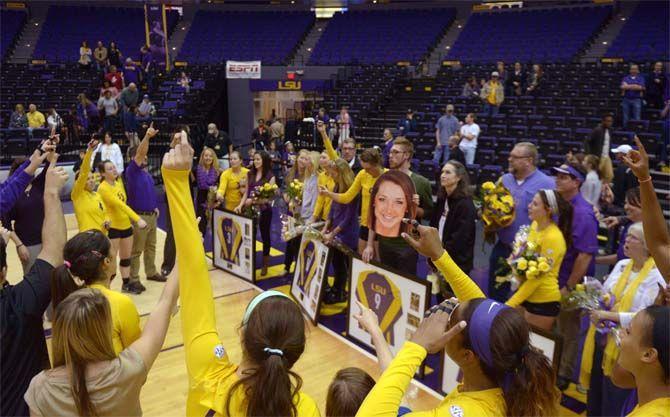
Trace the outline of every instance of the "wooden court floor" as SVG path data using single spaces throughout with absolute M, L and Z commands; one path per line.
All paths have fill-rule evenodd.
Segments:
M 314 398 L 325 417 L 325 404 L 328 386 L 337 371 L 345 367 L 361 367 L 376 379 L 380 376 L 376 361 L 359 349 L 331 333 L 306 321 L 308 336 L 305 352 L 297 363 L 294 369 L 303 379 L 303 391 Z M 172 319 L 163 348 L 151 370 L 141 395 L 141 401 L 144 416 L 184 416 L 188 384 L 181 328 L 180 314 L 178 312 Z M 219 336 L 232 360 L 238 363 L 241 358 L 241 350 L 238 330 L 246 305 L 260 291 L 251 284 L 211 266 L 210 271 Z M 143 265 L 140 274 L 147 291 L 140 295 L 131 295 L 139 311 L 143 325 L 161 293 L 163 284 L 145 280 Z M 413 410 L 428 410 L 437 406 L 441 400 L 436 395 L 419 386 L 417 394 L 408 400 Z M 11 284 L 21 280 L 23 275 L 14 245 L 11 241 L 7 249 L 8 259 L 8 279 Z M 165 233 L 159 229 L 156 265 L 161 265 Z M 68 227 L 68 238 L 77 233 L 76 219 L 70 213 L 66 216 Z M 561 416 L 576 416 L 573 412 L 561 408 Z M 112 289 L 120 290 L 121 280 L 117 279 L 112 284 Z M 45 329 L 49 329 L 52 325 L 45 321 Z M 50 350 L 50 337 L 47 341 Z

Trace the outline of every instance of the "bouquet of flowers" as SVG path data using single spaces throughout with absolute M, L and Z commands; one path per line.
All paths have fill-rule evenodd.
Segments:
M 302 201 L 302 196 L 304 184 L 297 179 L 295 179 L 287 185 L 286 192 L 290 199 L 296 201 Z
M 482 184 L 481 188 L 480 205 L 481 216 L 484 226 L 485 237 L 487 241 L 494 241 L 494 232 L 509 225 L 514 221 L 515 213 L 515 205 L 514 200 L 509 190 L 500 182 L 494 183 L 489 181 Z
M 256 187 L 253 193 L 254 197 L 261 200 L 272 200 L 276 196 L 276 192 L 279 187 L 275 184 L 266 183 L 261 186 Z
M 598 310 L 611 311 L 615 303 L 615 297 L 605 290 L 601 282 L 593 277 L 584 277 L 583 283 L 577 284 L 574 289 L 561 299 L 562 309 L 569 310 L 575 310 L 579 309 L 588 310 Z M 609 320 L 601 320 L 596 326 L 596 330 L 601 333 L 608 333 L 617 326 L 617 323 Z
M 282 240 L 288 241 L 310 230 L 316 231 L 316 233 L 320 233 L 316 228 L 323 226 L 325 222 L 308 223 L 310 224 L 304 222 L 300 219 L 290 215 L 283 213 L 279 215 L 282 227 Z
M 501 272 L 496 270 L 496 285 L 498 286 L 505 282 L 511 282 L 513 288 L 517 287 L 524 280 L 537 278 L 541 273 L 548 272 L 552 266 L 552 260 L 543 256 L 537 251 L 537 247 L 535 243 L 528 240 L 528 236 L 530 228 L 527 224 L 519 228 L 519 230 L 515 236 L 512 253 L 506 261 L 508 268 Z

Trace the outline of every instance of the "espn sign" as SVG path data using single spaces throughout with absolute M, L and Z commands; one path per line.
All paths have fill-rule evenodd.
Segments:
M 249 61 L 245 62 L 233 61 L 226 61 L 226 78 L 231 79 L 261 79 L 261 61 Z

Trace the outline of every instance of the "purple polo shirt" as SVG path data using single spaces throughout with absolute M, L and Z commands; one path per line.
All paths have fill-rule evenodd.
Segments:
M 127 204 L 135 211 L 149 212 L 155 210 L 158 206 L 157 197 L 155 189 L 155 185 L 152 176 L 132 159 L 124 171 L 126 192 L 127 192 Z
M 579 253 L 587 253 L 593 256 L 586 273 L 587 276 L 593 276 L 595 272 L 595 257 L 598 251 L 598 242 L 597 238 L 598 228 L 598 222 L 596 218 L 593 206 L 589 203 L 578 193 L 570 202 L 573 207 L 572 238 L 572 245 L 568 246 L 559 273 L 559 287 L 564 287 L 571 273 L 576 259 Z
M 520 185 L 511 173 L 506 173 L 501 177 L 503 184 L 512 194 L 515 204 L 515 218 L 513 223 L 509 226 L 498 231 L 498 238 L 503 244 L 511 245 L 514 239 L 516 233 L 522 225 L 528 225 L 531 223 L 528 215 L 528 206 L 538 191 L 542 189 L 555 189 L 555 179 L 536 169 L 533 173 L 526 178 Z
M 634 77 L 630 75 L 626 76 L 622 81 L 629 85 L 637 85 L 645 87 L 645 81 L 643 75 L 638 75 Z M 625 90 L 624 94 L 624 98 L 631 99 L 637 99 L 642 97 L 642 91 Z
M 126 86 L 132 83 L 138 84 L 139 80 L 139 71 L 137 67 L 133 64 L 129 65 L 124 65 L 123 70 L 123 75 L 125 83 Z

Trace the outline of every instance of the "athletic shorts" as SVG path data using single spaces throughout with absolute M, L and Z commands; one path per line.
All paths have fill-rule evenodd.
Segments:
M 124 230 L 111 228 L 109 229 L 108 238 L 111 239 L 121 239 L 131 237 L 133 234 L 133 227 Z
M 556 302 L 535 303 L 526 301 L 521 304 L 529 313 L 542 316 L 551 317 L 555 317 L 559 315 L 560 311 L 560 302 L 554 301 Z

